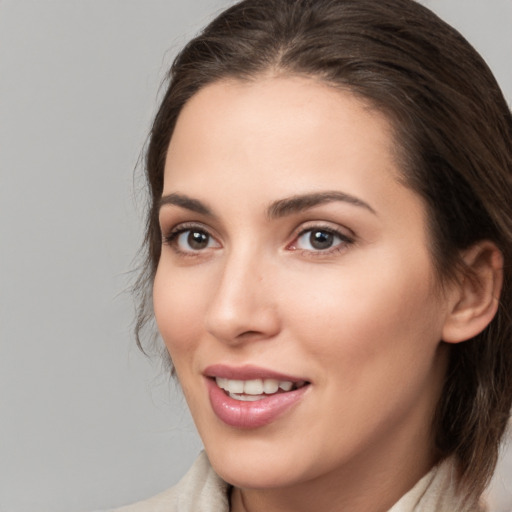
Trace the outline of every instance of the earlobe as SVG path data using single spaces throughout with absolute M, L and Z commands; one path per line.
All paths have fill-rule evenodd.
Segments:
M 450 343 L 458 343 L 473 338 L 487 327 L 497 312 L 503 280 L 503 255 L 496 245 L 489 241 L 480 241 L 464 252 L 462 256 L 464 261 L 466 270 L 455 285 L 451 295 L 452 300 L 447 318 L 443 328 L 443 341 Z

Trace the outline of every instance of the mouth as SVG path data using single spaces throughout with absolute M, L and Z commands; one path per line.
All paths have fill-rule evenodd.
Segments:
M 258 428 L 274 422 L 283 415 L 288 414 L 301 403 L 311 385 L 310 381 L 269 370 L 252 366 L 232 367 L 221 365 L 215 365 L 207 368 L 204 374 L 206 378 L 208 393 L 213 412 L 224 423 L 233 427 L 245 429 Z
M 309 384 L 306 380 L 297 381 L 285 380 L 279 380 L 271 378 L 242 380 L 219 377 L 214 377 L 216 385 L 223 390 L 231 398 L 235 400 L 250 402 L 262 400 L 271 396 L 297 390 Z

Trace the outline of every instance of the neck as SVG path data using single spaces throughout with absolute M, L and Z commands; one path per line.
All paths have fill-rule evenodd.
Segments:
M 308 512 L 312 510 L 319 512 L 338 512 L 343 509 L 353 512 L 386 512 L 432 468 L 436 461 L 433 457 L 417 457 L 415 453 L 409 453 L 399 464 L 394 459 L 381 458 L 382 463 L 369 468 L 361 464 L 359 468 L 352 466 L 331 473 L 327 476 L 285 488 L 273 489 L 248 489 L 234 488 L 231 495 L 231 512 Z

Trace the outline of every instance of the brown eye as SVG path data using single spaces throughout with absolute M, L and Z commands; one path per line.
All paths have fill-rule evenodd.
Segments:
M 297 237 L 295 241 L 292 245 L 292 250 L 299 250 L 314 253 L 324 253 L 328 254 L 334 251 L 340 250 L 355 242 L 352 238 L 336 230 L 322 227 L 311 227 L 313 228 L 304 229 Z
M 205 230 L 197 227 L 193 227 L 189 228 L 184 228 L 176 231 L 167 238 L 167 243 L 175 248 L 177 252 L 184 253 L 197 253 L 212 248 L 219 248 L 220 244 Z
M 333 244 L 335 240 L 335 237 L 333 233 L 321 230 L 317 230 L 315 231 L 311 231 L 309 235 L 309 243 L 312 248 L 319 250 L 324 250 L 330 248 Z
M 187 243 L 190 248 L 194 250 L 200 250 L 208 247 L 209 239 L 209 235 L 203 232 L 194 230 L 189 230 L 187 238 Z
M 316 228 L 318 229 L 309 229 L 305 231 L 298 237 L 296 247 L 302 249 L 316 251 L 324 251 L 341 244 L 344 240 L 340 235 L 330 230 Z

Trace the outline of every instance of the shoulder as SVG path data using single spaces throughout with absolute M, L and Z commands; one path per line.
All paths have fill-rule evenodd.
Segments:
M 464 493 L 460 490 L 455 461 L 450 458 L 436 466 L 426 475 L 387 512 L 485 512 L 485 508 L 473 503 L 467 503 L 464 499 Z
M 210 464 L 205 452 L 203 451 L 185 476 L 173 487 L 147 500 L 113 510 L 112 512 L 229 512 L 228 490 L 230 486 L 216 474 Z

